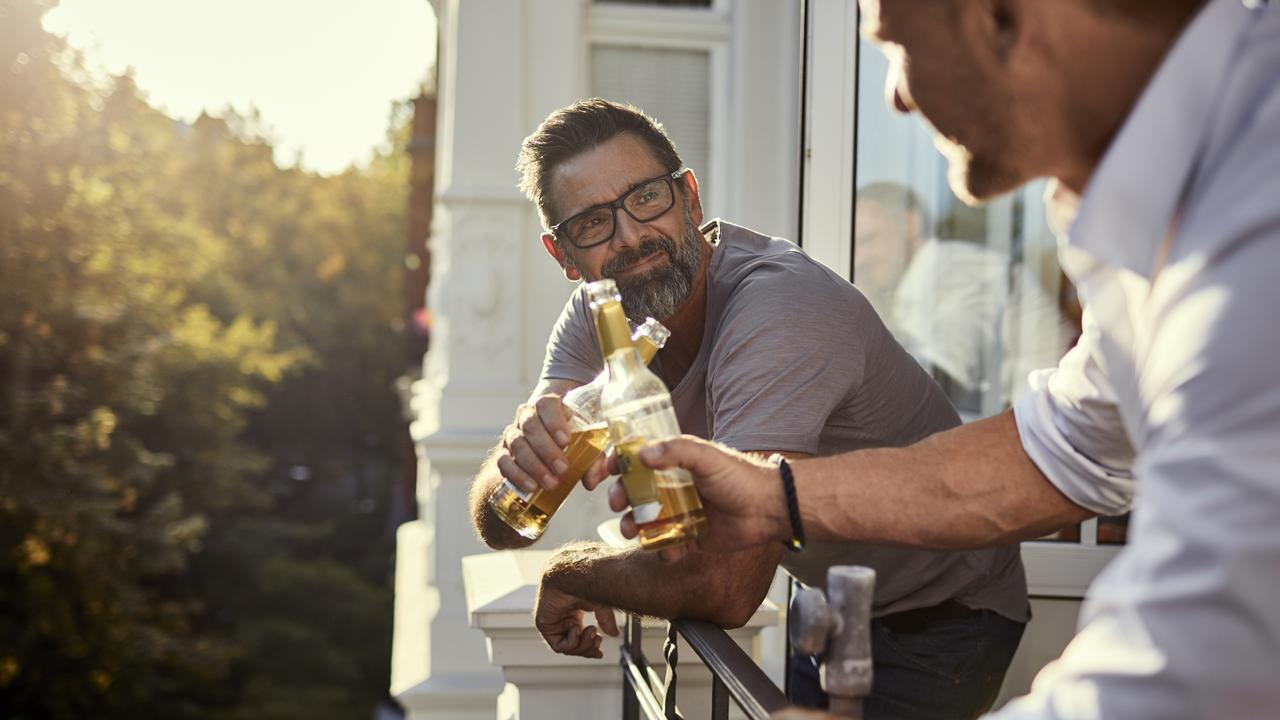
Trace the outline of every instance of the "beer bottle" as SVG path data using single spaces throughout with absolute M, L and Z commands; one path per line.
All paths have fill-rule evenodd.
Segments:
M 607 371 L 602 371 L 595 379 L 566 393 L 562 399 L 570 414 L 570 442 L 564 450 L 569 467 L 558 478 L 558 484 L 551 490 L 539 488 L 531 492 L 524 491 L 505 479 L 491 494 L 488 501 L 495 514 L 520 535 L 532 540 L 538 539 L 545 530 L 551 518 L 609 442 L 608 431 L 600 411 L 600 394 L 608 378 Z M 650 362 L 669 337 L 668 329 L 652 317 L 635 330 L 632 338 L 644 362 Z
M 641 463 L 635 454 L 646 444 L 678 435 L 680 431 L 669 393 L 663 382 L 648 369 L 628 336 L 626 320 L 615 288 L 613 297 L 593 297 L 598 334 L 609 377 L 601 396 L 601 409 L 616 451 L 626 495 L 632 507 L 641 547 L 650 550 L 688 542 L 701 534 L 705 525 L 705 517 L 698 494 L 687 471 L 682 469 L 652 470 Z

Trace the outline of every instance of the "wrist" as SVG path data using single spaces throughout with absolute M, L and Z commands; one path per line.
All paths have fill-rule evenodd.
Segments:
M 769 459 L 773 477 L 767 486 L 772 488 L 771 494 L 772 499 L 767 505 L 771 531 L 768 539 L 779 541 L 794 552 L 803 551 L 805 544 L 805 536 L 802 523 L 794 477 L 794 467 L 782 454 L 776 454 Z

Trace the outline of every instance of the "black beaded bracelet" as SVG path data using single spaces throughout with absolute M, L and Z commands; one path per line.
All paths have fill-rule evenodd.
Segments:
M 792 551 L 797 553 L 805 548 L 805 538 L 802 525 L 794 479 L 792 472 L 785 458 L 778 457 L 778 466 L 782 482 L 792 529 L 792 537 L 783 543 Z

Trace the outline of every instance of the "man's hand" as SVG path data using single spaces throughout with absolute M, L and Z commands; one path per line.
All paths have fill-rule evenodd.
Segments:
M 570 441 L 570 426 L 571 412 L 563 403 L 560 395 L 548 392 L 517 408 L 515 419 L 503 432 L 496 456 L 496 466 L 501 476 L 526 492 L 554 488 L 562 475 L 568 468 L 568 461 L 563 451 Z M 604 463 L 598 460 L 588 471 L 585 477 L 592 478 L 597 482 L 604 477 Z
M 644 464 L 655 469 L 683 468 L 691 472 L 708 520 L 703 535 L 695 541 L 699 550 L 723 553 L 733 552 L 789 536 L 790 524 L 779 473 L 775 466 L 729 448 L 691 436 L 654 443 L 640 451 L 639 456 Z M 609 491 L 610 506 L 616 511 L 623 511 L 628 505 L 622 483 L 618 481 Z M 673 562 L 690 552 L 689 546 L 678 546 L 659 551 L 664 561 Z M 621 528 L 625 537 L 634 537 L 637 532 L 633 516 L 629 511 L 622 520 Z M 616 458 L 610 457 L 611 471 L 616 472 Z
M 594 658 L 604 658 L 601 649 L 603 638 L 600 631 L 617 638 L 619 632 L 614 613 L 612 608 L 578 598 L 555 587 L 554 576 L 545 572 L 540 585 L 534 613 L 535 625 L 553 651 L 562 654 Z M 598 626 L 584 625 L 583 620 L 586 612 L 593 612 Z

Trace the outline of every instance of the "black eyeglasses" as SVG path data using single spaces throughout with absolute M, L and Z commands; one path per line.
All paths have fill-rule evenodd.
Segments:
M 552 233 L 567 240 L 578 249 L 586 249 L 606 242 L 612 238 L 616 230 L 616 210 L 620 208 L 638 222 L 648 222 L 656 219 L 671 209 L 675 201 L 672 182 L 682 176 L 686 169 L 681 169 L 652 179 L 643 181 L 613 202 L 594 206 L 570 217 L 550 227 Z

